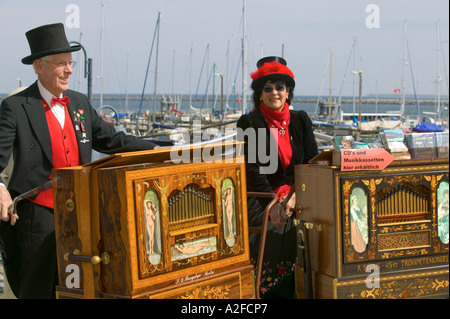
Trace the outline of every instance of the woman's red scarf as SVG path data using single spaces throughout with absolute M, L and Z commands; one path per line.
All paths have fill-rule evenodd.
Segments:
M 290 137 L 289 133 L 288 128 L 290 121 L 290 117 L 289 104 L 286 102 L 282 111 L 277 111 L 270 108 L 263 103 L 265 102 L 261 102 L 260 109 L 261 112 L 266 121 L 273 136 L 278 138 L 278 153 L 282 164 L 284 169 L 288 167 L 292 158 L 292 150 L 290 141 Z M 280 192 L 275 191 L 280 198 L 288 193 L 290 187 L 285 187 L 281 186 L 279 190 Z
M 290 121 L 290 117 L 289 104 L 286 102 L 282 111 L 277 111 L 268 107 L 261 101 L 260 110 L 268 125 L 273 135 L 278 138 L 278 151 L 283 168 L 285 169 L 289 166 L 292 155 L 292 150 L 290 142 L 290 138 L 288 128 Z

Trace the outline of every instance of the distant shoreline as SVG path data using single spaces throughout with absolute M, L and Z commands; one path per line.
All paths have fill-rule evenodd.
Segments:
M 396 104 L 400 105 L 402 100 L 396 99 L 379 99 L 371 98 L 363 98 L 362 101 L 363 104 Z M 299 103 L 317 103 L 318 98 L 308 97 L 294 97 L 292 102 Z M 125 96 L 107 96 L 103 95 L 103 100 L 125 100 Z M 435 100 L 425 99 L 418 100 L 419 104 L 424 105 L 433 105 L 437 102 Z M 417 100 L 409 99 L 405 99 L 405 105 L 415 105 Z M 353 99 L 346 98 L 341 100 L 342 104 L 353 104 Z M 129 96 L 128 99 L 131 100 L 139 100 L 142 98 L 139 96 Z M 192 97 L 192 101 L 202 101 L 205 97 Z M 148 101 L 153 101 L 153 96 L 144 96 L 143 100 Z M 450 101 L 446 100 L 440 100 L 441 105 L 448 105 Z M 95 95 L 91 98 L 94 100 L 100 100 L 100 96 Z M 325 105 L 328 105 L 328 100 L 322 99 Z M 210 96 L 208 101 L 213 101 L 212 95 Z M 356 100 L 356 104 L 360 103 L 358 97 Z M 187 100 L 189 98 L 184 96 L 183 100 Z M 162 96 L 157 96 L 158 101 Z M 250 97 L 247 101 L 251 102 Z M 220 95 L 217 99 L 220 100 Z

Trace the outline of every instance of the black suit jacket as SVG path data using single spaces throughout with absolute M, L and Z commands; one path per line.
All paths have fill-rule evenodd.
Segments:
M 311 120 L 305 111 L 290 111 L 290 117 L 289 132 L 292 150 L 292 159 L 287 169 L 284 169 L 279 158 L 275 140 L 272 135 L 262 114 L 258 109 L 254 111 L 244 115 L 238 120 L 237 127 L 244 131 L 250 128 L 256 132 L 256 135 L 248 134 L 244 134 L 241 139 L 238 131 L 238 139 L 245 140 L 244 152 L 246 159 L 247 190 L 254 192 L 272 192 L 279 187 L 285 184 L 290 185 L 294 185 L 294 166 L 297 164 L 304 164 L 319 153 L 315 137 L 313 132 Z M 260 157 L 256 155 L 256 161 L 252 161 L 252 156 L 248 152 L 264 152 L 269 155 L 270 143 L 276 151 L 277 166 L 275 173 L 265 174 L 260 172 L 260 167 L 270 165 L 262 161 Z M 260 134 L 264 135 L 265 141 L 261 138 Z
M 51 175 L 52 166 L 52 157 L 51 140 L 41 96 L 36 82 L 26 89 L 4 100 L 0 107 L 0 173 L 5 168 L 11 155 L 14 157 L 14 166 L 8 186 L 9 190 L 19 194 L 23 193 L 48 181 Z M 154 148 L 155 144 L 140 139 L 122 132 L 115 132 L 114 127 L 102 120 L 85 95 L 68 89 L 63 95 L 69 97 L 70 102 L 67 106 L 72 121 L 74 125 L 82 165 L 90 162 L 92 149 L 107 154 L 130 151 L 149 150 Z M 83 133 L 80 125 L 85 127 Z

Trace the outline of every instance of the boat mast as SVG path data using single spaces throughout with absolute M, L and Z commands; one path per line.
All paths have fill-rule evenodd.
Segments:
M 332 56 L 333 52 L 334 51 L 330 50 L 330 71 L 329 88 L 329 109 L 328 116 L 331 117 L 332 115 L 332 99 L 331 101 L 332 95 Z
M 440 85 L 441 79 L 439 63 L 440 47 L 439 21 L 438 19 L 436 27 L 437 29 L 437 77 L 436 81 L 437 91 L 437 103 L 436 116 L 436 120 L 439 120 L 440 118 Z
M 100 107 L 103 106 L 103 39 L 104 19 L 104 5 L 102 2 L 101 7 L 101 37 L 100 41 L 101 47 L 101 59 L 100 57 L 101 63 L 101 73 L 99 77 L 100 79 L 101 84 L 100 89 Z
M 174 90 L 175 74 L 175 55 L 176 51 L 174 49 L 173 53 L 172 66 L 172 97 L 174 97 Z
M 216 64 L 214 63 L 213 62 L 213 66 L 211 75 L 213 80 L 212 97 L 212 104 L 213 102 L 212 109 L 212 113 L 214 113 L 215 109 L 216 102 L 215 91 L 215 79 L 216 71 L 215 73 L 216 68 Z
M 404 117 L 405 109 L 405 92 L 406 88 L 405 79 L 405 66 L 407 62 L 406 60 L 407 40 L 406 36 L 407 34 L 407 23 L 405 19 L 404 24 L 404 40 L 402 68 L 402 87 L 401 92 L 402 90 L 402 96 L 400 112 L 402 117 Z
M 189 104 L 190 108 L 188 109 L 191 109 L 192 105 L 192 58 L 193 48 L 193 44 L 191 41 L 191 45 L 189 59 L 189 74 L 190 78 L 189 91 Z
M 229 99 L 229 85 L 230 81 L 229 80 L 230 76 L 229 67 L 229 59 L 230 45 L 230 41 L 229 39 L 227 44 L 226 63 L 226 73 L 225 78 L 227 79 L 226 90 L 226 102 L 225 102 L 227 110 L 228 110 L 229 104 L 228 105 Z M 235 113 L 235 109 L 234 112 L 232 113 Z
M 152 56 L 154 43 L 157 33 L 159 29 L 160 17 L 160 12 L 158 12 L 158 17 L 152 42 L 151 48 L 146 70 L 145 75 L 144 83 L 141 95 L 138 113 L 137 113 L 135 129 L 136 134 L 140 134 L 138 129 L 139 125 L 139 117 L 141 113 L 142 105 L 144 97 L 146 84 L 149 71 L 151 58 Z M 153 112 L 153 122 L 155 119 L 155 112 Z M 156 72 L 155 74 L 155 81 L 156 79 Z M 156 82 L 155 84 L 155 90 L 156 88 Z
M 81 67 L 80 70 L 78 72 L 78 86 L 77 90 L 80 91 L 81 85 Z M 82 43 L 82 37 L 83 33 L 81 31 L 80 34 L 79 43 Z M 80 58 L 81 51 L 79 51 L 78 54 L 78 60 L 82 60 Z
M 126 95 L 125 104 L 126 113 L 128 114 L 128 73 L 129 57 L 129 53 L 127 53 L 126 65 L 125 88 Z
M 209 94 L 208 96 L 209 83 L 211 76 L 208 72 L 209 68 L 209 61 L 210 53 L 209 48 L 209 44 L 208 42 L 208 46 L 206 58 L 206 75 L 208 77 L 207 79 L 207 85 L 205 93 L 205 99 L 206 109 L 209 110 Z M 213 74 L 212 74 L 213 77 L 215 75 Z M 208 74 L 209 74 L 209 78 L 208 75 Z
M 356 75 L 357 74 L 353 73 L 353 115 L 355 114 L 356 110 L 356 102 L 355 87 L 356 83 L 355 79 Z M 357 40 L 356 36 L 354 37 L 353 38 L 354 41 L 353 46 L 353 69 L 351 70 L 356 70 L 356 50 Z
M 246 82 L 247 74 L 247 51 L 246 24 L 246 20 L 245 16 L 246 6 L 246 0 L 243 0 L 243 31 L 242 46 L 243 50 L 242 51 L 242 114 L 245 114 L 247 106 L 247 96 L 246 92 L 247 80 Z
M 376 76 L 375 91 L 375 121 L 377 121 L 378 117 L 378 69 L 377 72 Z
M 158 16 L 157 21 L 158 26 L 157 33 L 156 52 L 155 67 L 155 81 L 154 85 L 153 104 L 153 116 L 152 120 L 154 124 L 156 121 L 156 96 L 157 84 L 158 64 L 159 43 L 160 25 L 161 21 L 160 23 L 161 12 L 159 10 L 158 12 Z

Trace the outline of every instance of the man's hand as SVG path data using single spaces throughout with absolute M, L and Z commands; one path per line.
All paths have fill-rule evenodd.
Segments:
M 18 218 L 19 218 L 17 214 L 12 214 L 10 211 L 12 208 L 13 201 L 12 200 L 10 194 L 7 189 L 4 185 L 0 185 L 0 216 L 1 220 L 6 221 L 10 220 L 11 221 L 11 225 L 15 225 L 16 222 Z

